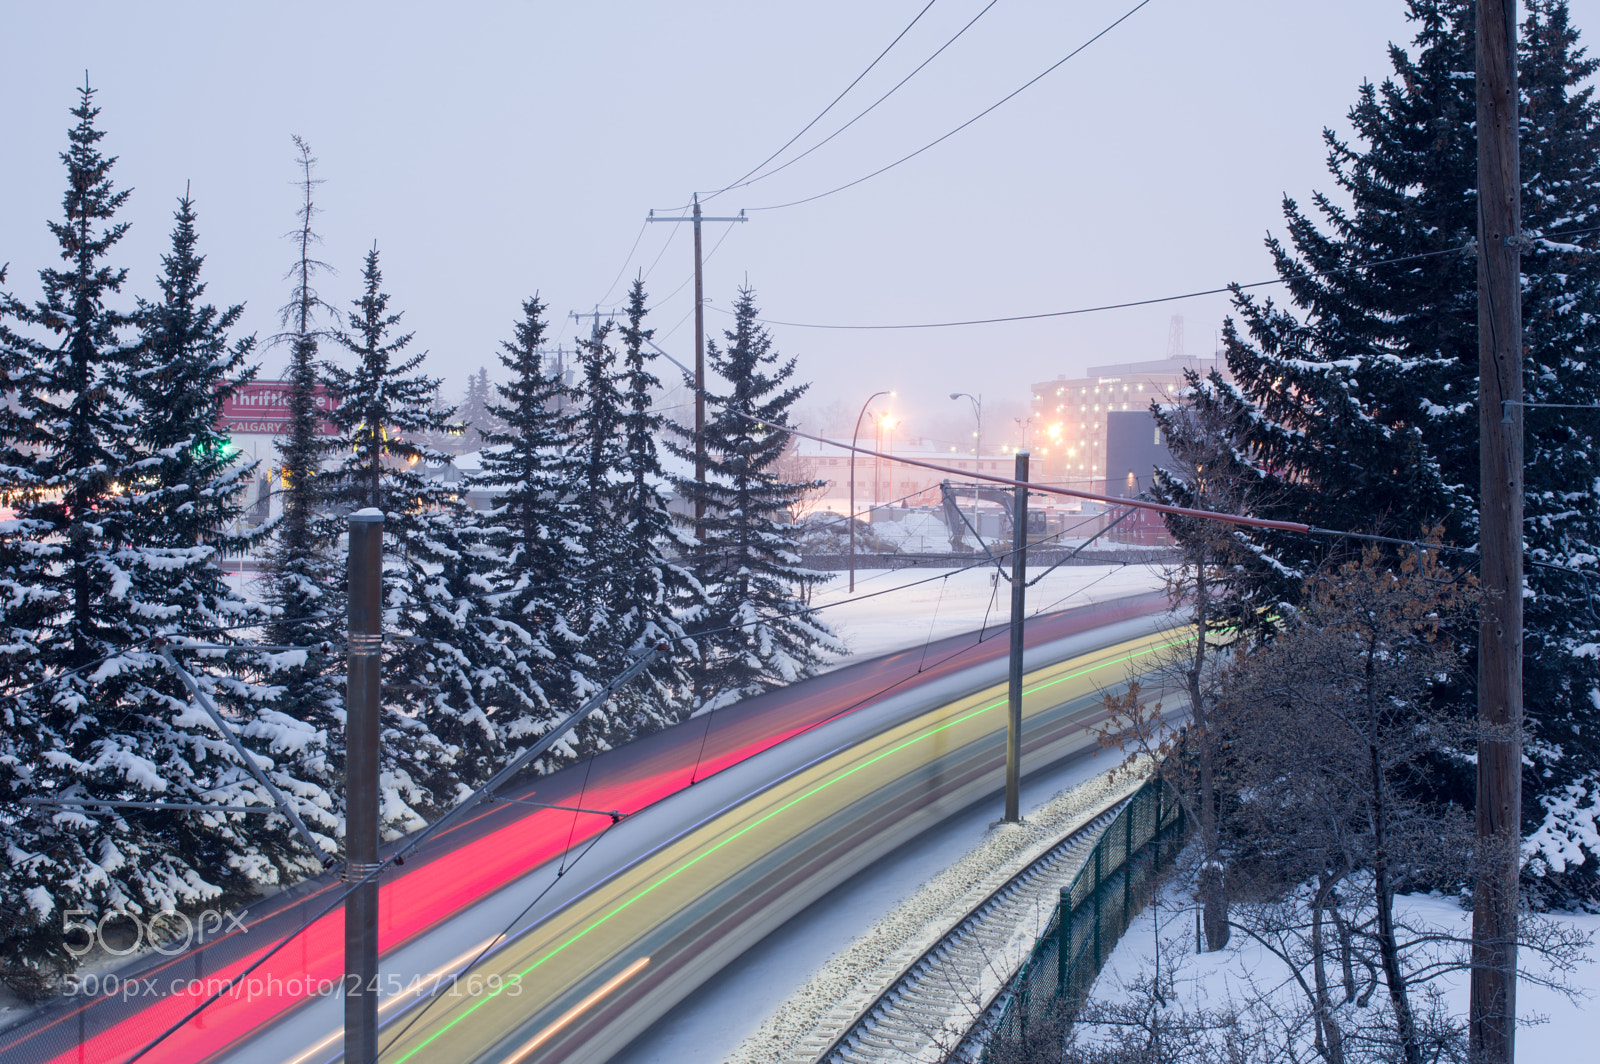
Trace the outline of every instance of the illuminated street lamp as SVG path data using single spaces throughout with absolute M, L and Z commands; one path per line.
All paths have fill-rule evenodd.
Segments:
M 853 593 L 855 586 L 855 524 L 856 520 L 855 499 L 856 474 L 855 470 L 856 448 L 861 421 L 865 416 L 867 408 L 873 400 L 883 395 L 894 396 L 895 392 L 887 390 L 877 392 L 870 396 L 863 405 L 859 414 L 852 437 L 852 449 L 850 453 L 849 476 L 849 512 L 848 517 L 849 541 L 849 591 Z
M 971 401 L 974 411 L 978 429 L 975 434 L 974 465 L 975 476 L 974 483 L 973 528 L 975 536 L 979 538 L 978 546 L 982 547 L 978 513 L 979 492 L 977 474 L 981 468 L 982 409 L 981 394 L 975 396 L 968 393 L 950 393 L 950 399 L 955 400 L 964 397 Z
M 899 422 L 891 415 L 886 413 L 877 418 L 876 431 L 876 449 L 880 452 L 892 455 L 892 430 Z M 873 499 L 875 508 L 880 504 L 879 487 L 883 469 L 883 458 L 875 459 L 875 469 Z M 892 496 L 892 461 L 891 463 L 887 495 Z M 884 445 L 887 438 L 888 446 Z

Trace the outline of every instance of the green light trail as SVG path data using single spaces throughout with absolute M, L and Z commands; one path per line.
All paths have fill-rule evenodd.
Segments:
M 967 721 L 1006 705 L 1009 699 L 1001 699 L 971 711 L 901 743 L 819 784 L 769 812 L 666 874 L 571 936 L 516 974 L 518 984 L 538 968 L 560 954 L 603 925 L 677 877 L 747 834 L 800 803 L 893 755 Z M 1023 695 L 1033 694 L 1114 665 L 1129 662 L 1183 642 L 1180 638 L 1150 645 L 1140 650 L 1094 664 L 1025 689 Z M 404 1064 L 505 990 L 504 982 L 500 988 L 486 994 L 398 1060 L 395 1064 Z

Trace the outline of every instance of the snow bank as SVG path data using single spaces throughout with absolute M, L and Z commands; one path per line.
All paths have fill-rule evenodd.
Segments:
M 1195 954 L 1194 902 L 1184 890 L 1169 887 L 1133 921 L 1107 961 L 1090 993 L 1094 1000 L 1113 1003 L 1127 999 L 1125 987 L 1150 969 L 1159 940 L 1169 946 L 1175 940 L 1185 945 L 1187 952 L 1175 974 L 1173 1007 L 1192 1012 L 1243 1006 L 1259 1000 L 1264 987 L 1284 996 L 1298 994 L 1284 966 L 1271 953 L 1238 933 L 1227 948 L 1218 952 Z M 1586 990 L 1587 999 L 1574 1002 L 1551 989 L 1522 981 L 1517 988 L 1517 1012 L 1522 1025 L 1517 1036 L 1517 1058 L 1529 1061 L 1569 1061 L 1593 1059 L 1600 1036 L 1600 966 L 1591 947 L 1589 958 L 1568 975 L 1572 983 Z M 1418 924 L 1425 923 L 1456 936 L 1471 936 L 1471 914 L 1451 898 L 1432 895 L 1409 895 L 1396 898 L 1398 914 Z M 1468 1005 L 1468 973 L 1462 971 L 1439 978 L 1447 1006 L 1456 1016 L 1465 1016 Z M 1600 914 L 1552 913 L 1544 914 L 1594 937 L 1600 936 Z M 1525 949 L 1519 959 L 1524 968 L 1541 962 Z
M 803 1042 L 837 1034 L 841 1026 L 863 1013 L 913 962 L 942 938 L 956 923 L 1004 883 L 1108 807 L 1132 793 L 1144 780 L 1121 777 L 1115 783 L 1102 775 L 1059 793 L 1018 824 L 996 824 L 976 847 L 927 882 L 822 967 L 727 1058 L 728 1064 L 775 1064 L 812 1058 L 795 1052 Z M 1050 914 L 1044 911 L 1014 930 L 1002 954 L 992 958 L 986 986 L 978 988 L 979 995 L 992 995 L 1027 956 Z M 972 1018 L 951 1018 L 963 1024 Z

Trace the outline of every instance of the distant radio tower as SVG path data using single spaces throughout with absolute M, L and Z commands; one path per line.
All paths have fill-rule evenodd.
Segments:
M 1185 341 L 1184 334 L 1184 317 L 1180 314 L 1173 314 L 1170 319 L 1168 347 L 1167 354 L 1168 358 L 1181 358 L 1184 354 Z

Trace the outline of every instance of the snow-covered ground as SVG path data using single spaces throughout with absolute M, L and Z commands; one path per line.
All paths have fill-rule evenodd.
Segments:
M 1187 892 L 1170 887 L 1134 920 L 1108 959 L 1091 993 L 1094 1000 L 1113 1002 L 1126 999 L 1124 986 L 1148 971 L 1156 952 L 1158 920 L 1162 944 L 1182 943 L 1181 960 L 1174 974 L 1174 1007 L 1189 1012 L 1241 1005 L 1257 998 L 1263 988 L 1275 988 L 1282 994 L 1296 993 L 1282 964 L 1270 953 L 1237 934 L 1223 951 L 1195 954 L 1194 904 Z M 1591 944 L 1588 958 L 1567 976 L 1572 984 L 1584 990 L 1583 998 L 1575 1002 L 1551 989 L 1522 980 L 1517 988 L 1517 1012 L 1524 1024 L 1517 1036 L 1517 1059 L 1538 1062 L 1593 1060 L 1600 1049 L 1600 952 Z M 1397 907 L 1411 920 L 1426 923 L 1454 936 L 1470 937 L 1471 915 L 1452 898 L 1413 894 L 1397 899 Z M 1446 1007 L 1457 1017 L 1466 1015 L 1468 974 L 1461 972 L 1441 977 Z M 1600 914 L 1556 913 L 1551 917 L 1600 940 Z M 1523 950 L 1519 963 L 1537 968 L 1540 961 Z M 1164 951 L 1163 966 L 1175 958 Z
M 857 570 L 855 593 L 848 591 L 848 575 L 842 571 L 813 594 L 812 604 L 823 607 L 819 616 L 837 631 L 856 659 L 891 652 L 988 625 L 1004 625 L 1010 617 L 1010 583 L 1000 579 L 992 565 L 964 570 L 943 570 L 922 568 Z M 1159 564 L 1131 563 L 1126 565 L 1060 566 L 1027 591 L 1027 613 L 1033 615 L 1162 588 L 1164 568 Z M 1032 569 L 1030 580 L 1044 570 Z

